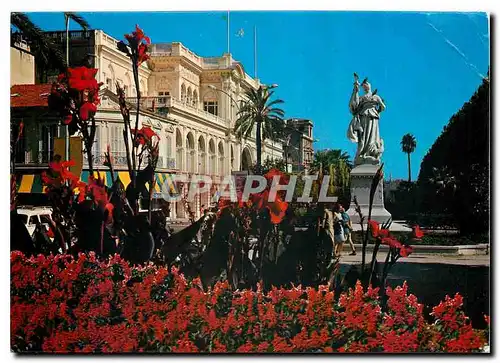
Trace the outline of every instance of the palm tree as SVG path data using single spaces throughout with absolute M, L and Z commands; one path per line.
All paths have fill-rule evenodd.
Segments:
M 311 172 L 319 173 L 320 171 L 324 174 L 329 174 L 330 165 L 336 165 L 341 160 L 348 166 L 349 170 L 352 169 L 352 163 L 348 154 L 340 149 L 327 149 L 325 150 L 320 150 L 315 153 L 313 160 L 311 164 Z
M 86 31 L 90 27 L 87 21 L 83 18 L 77 14 L 73 12 L 64 12 L 65 21 L 66 25 L 66 63 L 69 67 L 70 63 L 69 58 L 69 28 L 70 20 L 72 20 L 78 24 L 79 24 L 82 29 Z M 65 148 L 65 153 L 68 161 L 70 157 L 70 150 L 69 129 L 68 125 L 66 125 Z
M 411 169 L 410 154 L 414 152 L 416 147 L 416 141 L 415 137 L 411 134 L 408 133 L 403 136 L 401 141 L 402 151 L 407 154 L 408 160 L 408 182 L 411 182 Z
M 78 24 L 85 31 L 90 27 L 89 23 L 82 17 L 79 15 L 73 12 L 64 12 L 65 21 L 66 25 L 66 62 L 69 67 L 69 28 L 70 20 L 72 20 Z
M 30 46 L 30 50 L 33 54 L 38 65 L 39 79 L 43 81 L 43 72 L 52 67 L 58 68 L 61 71 L 65 69 L 66 65 L 63 55 L 58 46 L 54 43 L 52 39 L 45 34 L 44 31 L 31 21 L 29 17 L 25 13 L 13 12 L 11 15 L 11 25 L 18 30 L 27 41 Z
M 238 138 L 249 138 L 255 126 L 256 128 L 256 136 L 257 162 L 256 169 L 259 174 L 261 170 L 261 158 L 262 140 L 269 139 L 275 140 L 281 132 L 283 125 L 284 112 L 281 108 L 273 107 L 279 104 L 285 103 L 280 99 L 271 100 L 274 91 L 269 91 L 269 87 L 261 86 L 257 90 L 251 89 L 245 93 L 246 100 L 241 102 L 241 106 L 238 112 L 238 118 L 235 123 L 234 130 Z

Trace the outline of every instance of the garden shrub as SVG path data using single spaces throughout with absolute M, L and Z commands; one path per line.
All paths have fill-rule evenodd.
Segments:
M 462 299 L 460 295 L 445 300 L 433 309 L 434 323 L 427 323 L 421 306 L 414 295 L 408 294 L 406 284 L 395 289 L 387 288 L 387 303 L 384 309 L 377 289 L 364 289 L 359 282 L 336 300 L 327 286 L 312 287 L 274 288 L 265 293 L 260 286 L 255 290 L 231 290 L 227 282 L 218 282 L 211 290 L 203 291 L 199 278 L 188 281 L 177 270 L 149 265 L 132 267 L 118 256 L 100 262 L 93 253 L 87 255 L 81 254 L 75 259 L 68 255 L 25 257 L 21 252 L 11 252 L 11 349 L 16 352 L 90 353 L 155 352 L 236 352 L 240 353 L 257 352 L 470 352 L 479 351 L 486 343 L 486 332 L 474 330 L 461 309 Z

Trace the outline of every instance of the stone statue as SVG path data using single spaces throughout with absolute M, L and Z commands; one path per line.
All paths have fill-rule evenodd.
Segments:
M 355 166 L 365 164 L 369 164 L 376 165 L 380 164 L 380 159 L 384 149 L 383 141 L 380 137 L 379 130 L 379 121 L 380 113 L 385 109 L 385 105 L 382 100 L 375 92 L 371 93 L 371 86 L 366 77 L 361 85 L 366 94 L 358 96 L 359 88 L 358 74 L 354 73 L 355 82 L 354 87 L 349 104 L 350 111 L 353 116 L 348 128 L 347 136 L 350 140 L 358 144 L 355 160 Z

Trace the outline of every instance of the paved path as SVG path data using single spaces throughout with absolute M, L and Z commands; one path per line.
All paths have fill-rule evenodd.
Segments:
M 490 266 L 490 254 L 472 255 L 465 255 L 432 253 L 426 252 L 428 253 L 413 253 L 408 257 L 399 259 L 398 262 L 430 264 L 443 264 L 469 266 Z M 349 265 L 361 263 L 361 246 L 356 243 L 357 255 L 353 256 L 349 256 L 349 248 L 347 244 L 344 244 L 344 251 L 340 263 Z M 384 262 L 386 255 L 386 251 L 383 250 L 378 252 L 378 262 Z M 185 228 L 188 225 L 178 224 L 172 224 L 174 231 L 177 232 Z M 371 261 L 372 253 L 371 247 L 367 252 L 366 257 L 368 263 Z

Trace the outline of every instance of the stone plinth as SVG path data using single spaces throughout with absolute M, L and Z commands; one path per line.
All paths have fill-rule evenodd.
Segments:
M 365 224 L 368 217 L 370 192 L 372 181 L 379 167 L 378 165 L 363 164 L 355 167 L 351 172 L 351 201 L 356 196 L 358 203 L 361 208 L 362 213 L 365 218 Z M 379 183 L 375 192 L 372 210 L 371 219 L 381 223 L 387 222 L 392 215 L 384 208 L 383 178 Z M 360 221 L 359 215 L 355 212 L 355 205 L 352 201 L 350 207 L 347 212 L 350 217 L 353 224 L 358 224 Z

